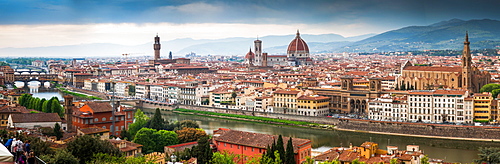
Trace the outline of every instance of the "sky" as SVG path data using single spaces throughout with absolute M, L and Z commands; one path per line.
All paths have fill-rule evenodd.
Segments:
M 0 0 L 0 48 L 12 47 L 16 48 L 73 45 L 96 43 L 107 43 L 127 45 L 137 45 L 152 42 L 152 38 L 157 34 L 165 41 L 180 38 L 205 39 L 216 39 L 232 37 L 254 37 L 272 35 L 293 35 L 298 28 L 302 34 L 339 34 L 346 37 L 374 33 L 380 33 L 408 26 L 416 26 L 427 25 L 456 18 L 464 20 L 477 19 L 491 19 L 500 20 L 500 1 L 496 0 L 201 0 L 60 0 Z

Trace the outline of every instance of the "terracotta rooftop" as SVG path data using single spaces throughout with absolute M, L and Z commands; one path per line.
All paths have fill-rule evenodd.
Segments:
M 460 67 L 441 67 L 423 66 L 408 66 L 404 68 L 404 70 L 408 70 L 425 71 L 430 71 L 447 72 L 461 72 L 462 68 Z
M 21 114 L 12 114 L 12 121 L 15 123 L 20 123 L 39 122 L 60 122 L 62 121 L 58 114 L 56 113 L 25 113 Z
M 235 130 L 228 129 L 224 129 L 220 128 L 218 131 L 214 132 L 214 140 L 221 142 L 231 143 L 259 148 L 267 148 L 268 145 L 272 145 L 278 138 L 278 135 L 273 135 L 257 133 L 247 132 Z M 293 138 L 292 140 L 292 144 L 294 147 L 294 152 L 297 153 L 299 148 L 303 146 L 311 143 L 311 141 L 307 139 Z M 290 137 L 282 137 L 285 148 L 288 141 Z
M 108 132 L 111 130 L 107 129 L 106 129 L 98 127 L 91 127 L 87 128 L 83 128 L 78 130 L 85 134 L 92 134 L 101 133 Z

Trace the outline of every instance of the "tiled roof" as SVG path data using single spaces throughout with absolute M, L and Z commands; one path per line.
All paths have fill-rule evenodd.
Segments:
M 460 67 L 441 67 L 423 66 L 408 66 L 404 68 L 404 70 L 408 70 L 425 71 L 430 71 L 447 72 L 461 72 L 462 68 Z
M 22 114 L 12 114 L 12 121 L 15 123 L 20 123 L 39 122 L 60 122 L 62 121 L 58 114 L 56 113 L 26 113 Z
M 98 127 L 88 127 L 90 128 L 86 128 L 80 129 L 78 130 L 85 134 L 92 134 L 101 133 L 108 132 L 111 130 Z
M 290 91 L 281 90 L 273 92 L 276 94 L 294 94 L 295 95 L 299 93 L 301 91 Z
M 231 143 L 259 148 L 267 148 L 268 145 L 272 145 L 278 138 L 278 135 L 273 135 L 257 133 L 247 132 L 228 129 L 219 129 L 214 135 L 214 140 L 221 142 Z M 294 147 L 294 152 L 297 153 L 299 148 L 304 145 L 312 143 L 309 139 L 292 138 L 292 144 Z M 283 141 L 285 148 L 288 141 L 290 137 L 283 137 Z M 219 136 L 215 135 L 219 133 Z
M 92 109 L 94 113 L 105 112 L 111 112 L 112 110 L 111 104 L 107 102 L 88 102 L 86 105 Z

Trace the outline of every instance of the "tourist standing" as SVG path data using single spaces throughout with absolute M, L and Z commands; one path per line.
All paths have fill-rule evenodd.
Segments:
M 5 144 L 5 147 L 9 150 L 11 150 L 11 146 L 13 141 L 13 137 L 11 135 L 10 140 L 9 138 Z
M 35 164 L 35 156 L 33 151 L 29 151 L 31 152 L 27 152 L 27 164 Z

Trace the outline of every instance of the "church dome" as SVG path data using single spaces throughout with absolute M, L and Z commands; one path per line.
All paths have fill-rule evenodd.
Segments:
M 290 43 L 287 50 L 287 54 L 307 53 L 309 53 L 309 49 L 307 44 L 300 36 L 300 34 L 298 30 L 297 29 L 296 37 Z
M 255 55 L 251 50 L 251 48 L 250 51 L 245 55 L 245 59 L 252 59 L 252 61 L 255 57 Z

